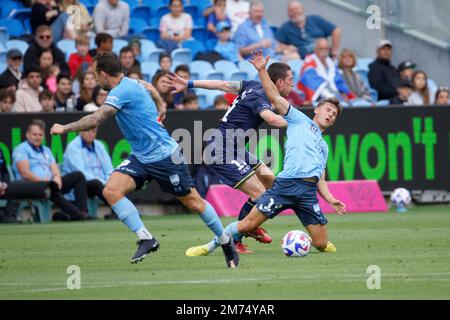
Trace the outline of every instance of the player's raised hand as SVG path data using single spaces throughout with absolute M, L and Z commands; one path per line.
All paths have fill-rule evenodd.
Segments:
M 55 123 L 51 128 L 50 132 L 52 136 L 53 135 L 60 135 L 65 133 L 64 125 L 59 124 Z
M 330 202 L 330 204 L 336 211 L 339 215 L 343 215 L 347 213 L 346 209 L 346 205 L 341 201 L 337 199 L 332 199 L 334 200 Z
M 249 62 L 259 71 L 266 68 L 268 62 L 270 58 L 270 56 L 268 56 L 264 58 L 262 50 L 256 50 L 252 52 L 252 56 Z
M 175 73 L 171 73 L 166 75 L 163 79 L 163 83 L 164 85 L 172 88 L 173 89 L 171 93 L 174 94 L 184 91 L 187 87 L 188 85 L 188 81 L 182 78 L 176 74 Z

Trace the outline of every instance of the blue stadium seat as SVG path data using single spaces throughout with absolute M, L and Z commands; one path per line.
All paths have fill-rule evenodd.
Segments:
M 57 46 L 61 51 L 65 53 L 66 58 L 66 62 L 68 60 L 71 54 L 76 52 L 75 40 L 63 39 L 59 41 L 58 40 Z
M 206 48 L 204 44 L 200 41 L 195 39 L 191 39 L 183 42 L 182 45 L 183 48 L 188 48 L 191 50 L 193 59 L 196 57 L 197 53 L 204 51 L 206 51 Z
M 279 28 L 277 26 L 271 25 L 270 28 L 274 36 L 276 34 Z
M 227 80 L 232 81 L 240 81 L 249 80 L 253 80 L 253 78 L 250 78 L 247 72 L 246 71 L 242 71 L 239 70 L 232 72 Z
M 184 6 L 184 12 L 189 14 L 192 16 L 193 20 L 195 20 L 201 17 L 202 14 L 201 13 L 199 7 L 195 4 L 190 4 L 192 5 L 188 5 Z
M 130 9 L 133 7 L 138 6 L 140 5 L 139 0 L 121 0 L 127 3 L 129 5 Z
M 150 21 L 150 26 L 155 27 L 159 29 L 161 18 L 162 17 L 153 17 Z
M 0 49 L 6 49 L 6 45 L 8 40 L 9 40 L 9 34 L 7 28 L 3 27 L 0 27 Z
M 251 63 L 245 60 L 244 61 L 240 61 L 238 65 L 240 71 L 244 71 L 247 73 L 248 77 L 249 80 L 253 80 L 258 78 L 258 73 L 254 67 Z
M 91 16 L 93 15 L 95 7 L 94 5 L 87 5 L 85 6 Z
M 130 12 L 130 15 L 132 18 L 136 18 L 144 20 L 145 22 L 149 22 L 152 17 L 152 14 L 151 7 L 146 5 L 139 5 L 141 6 L 136 6 L 132 8 Z
M 235 63 L 232 62 L 227 60 L 219 60 L 214 63 L 214 68 L 218 71 L 222 72 L 227 80 L 230 78 L 232 73 L 235 72 L 239 71 L 239 70 Z
M 23 25 L 22 24 L 19 20 L 8 18 L 4 18 L 6 19 L 0 19 L 0 26 L 7 28 L 9 35 L 10 38 L 15 37 L 20 37 L 25 34 L 26 34 L 26 32 Z
M 215 97 L 219 95 L 223 95 L 224 94 L 222 91 L 218 90 L 197 89 L 196 90 L 195 88 L 196 95 L 200 97 L 199 101 L 199 105 L 200 109 L 207 109 L 212 107 L 213 106 Z
M 192 31 L 192 37 L 204 43 L 207 41 L 208 37 L 208 30 L 204 27 L 194 26 L 193 30 Z
M 141 55 L 143 56 L 148 54 L 151 49 L 155 49 L 156 47 L 155 43 L 153 41 L 146 39 L 140 39 L 141 49 Z
M 121 49 L 124 47 L 128 46 L 128 41 L 121 39 L 114 39 L 113 42 L 113 47 L 112 51 L 118 55 Z
M 355 67 L 354 72 L 356 72 L 364 83 L 367 88 L 371 88 L 368 77 L 368 70 L 366 69 L 362 69 L 356 68 Z
M 197 5 L 201 13 L 202 14 L 205 8 L 206 8 L 212 5 L 212 1 L 210 0 L 194 0 L 190 3 Z
M 211 71 L 207 73 L 206 78 L 206 80 L 225 80 L 225 74 L 223 72 L 215 70 L 211 70 Z
M 97 2 L 95 1 L 94 3 L 94 0 L 80 0 L 80 4 L 81 2 L 84 6 L 88 7 L 86 6 L 92 6 L 96 4 Z
M 427 82 L 428 88 L 430 92 L 436 92 L 438 88 L 438 87 L 435 81 L 429 78 L 428 77 Z
M 7 65 L 7 51 L 5 50 L 1 51 L 0 52 L 0 65 Z
M 165 53 L 165 50 L 160 48 L 154 48 L 149 51 L 145 59 L 145 61 L 149 62 L 153 62 L 159 64 L 159 56 L 163 53 Z
M 20 8 L 22 9 L 17 9 L 12 12 L 11 13 L 9 17 L 10 18 L 14 19 L 19 20 L 22 24 L 26 33 L 27 34 L 31 34 L 31 23 L 30 25 L 31 9 L 29 8 Z
M 4 18 L 9 17 L 9 16 L 14 10 L 23 8 L 23 4 L 22 6 L 21 2 L 8 0 L 4 0 L 2 1 L 1 2 L 1 15 L 0 17 Z
M 214 50 L 215 47 L 218 41 L 218 39 L 216 38 L 212 39 L 208 39 L 206 42 L 206 48 L 209 50 Z
M 163 6 L 156 7 L 156 8 L 153 15 L 155 17 L 161 17 L 171 12 L 168 6 L 167 5 L 163 5 Z
M 368 71 L 369 69 L 369 64 L 371 64 L 374 60 L 373 58 L 367 57 L 360 57 L 362 58 L 357 58 L 356 68 Z
M 153 27 L 149 27 L 143 30 L 142 31 L 142 32 L 146 37 L 149 40 L 153 41 L 155 43 L 159 41 L 160 35 L 159 28 L 155 27 L 151 26 Z
M 142 32 L 142 30 L 146 29 L 149 26 L 147 22 L 139 18 L 134 18 L 134 17 L 130 19 L 129 28 L 129 33 L 130 35 L 143 33 Z
M 194 77 L 197 77 L 197 79 L 206 79 L 209 72 L 210 73 L 214 69 L 213 65 L 206 61 L 198 60 L 190 63 L 189 65 L 191 73 L 191 76 L 194 75 Z
M 389 101 L 390 100 L 381 100 L 377 102 L 376 105 L 379 106 L 388 106 L 390 104 Z
M 150 82 L 151 82 L 152 78 L 156 72 L 159 68 L 159 64 L 154 62 L 153 62 L 146 61 L 141 63 L 141 68 L 144 78 L 145 81 Z
M 174 65 L 175 63 L 189 65 L 190 62 L 192 62 L 192 53 L 190 49 L 186 48 L 179 48 L 177 49 L 173 50 L 171 54 Z
M 143 0 L 142 3 L 143 5 L 147 5 L 153 8 L 157 8 L 163 6 L 168 6 L 169 1 L 167 0 Z
M 26 42 L 21 40 L 9 40 L 6 44 L 7 51 L 8 50 L 13 49 L 17 49 L 21 51 L 23 55 L 24 55 L 29 46 L 30 45 Z
M 206 28 L 207 26 L 207 19 L 205 17 L 201 16 L 194 19 L 193 18 L 194 27 L 201 27 Z
M 290 66 L 293 73 L 294 78 L 294 82 L 295 84 L 299 82 L 300 79 L 301 69 L 303 65 L 303 60 L 297 59 L 293 60 L 291 60 L 286 63 Z

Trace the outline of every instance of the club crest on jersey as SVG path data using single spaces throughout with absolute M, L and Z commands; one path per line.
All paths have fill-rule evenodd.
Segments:
M 315 213 L 319 214 L 321 211 L 319 204 L 315 204 L 313 207 L 313 209 L 315 212 Z
M 169 177 L 170 181 L 173 186 L 178 186 L 180 183 L 180 179 L 178 174 L 174 175 L 173 175 Z

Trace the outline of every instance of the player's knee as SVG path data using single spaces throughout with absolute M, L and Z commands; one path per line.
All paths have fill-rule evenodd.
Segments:
M 119 189 L 115 187 L 110 185 L 106 185 L 103 190 L 103 194 L 104 198 L 109 202 L 107 203 L 114 203 L 118 200 L 123 196 L 119 190 Z

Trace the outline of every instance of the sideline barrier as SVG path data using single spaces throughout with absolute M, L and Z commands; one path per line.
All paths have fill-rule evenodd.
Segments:
M 377 182 L 372 180 L 360 180 L 356 181 L 327 182 L 330 192 L 338 199 L 345 203 L 349 213 L 370 212 L 387 212 L 388 208 Z M 242 192 L 225 185 L 211 185 L 205 198 L 216 210 L 217 214 L 222 217 L 237 217 L 242 207 L 249 197 Z M 319 203 L 321 208 L 324 213 L 335 213 L 334 209 L 329 205 L 319 196 Z M 294 214 L 292 210 L 288 209 L 279 214 Z

